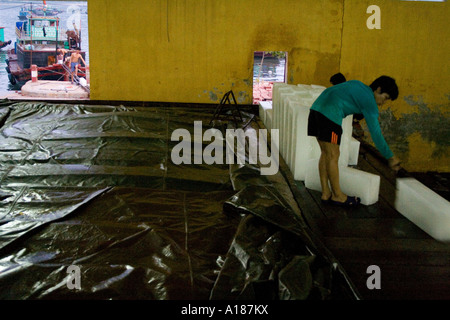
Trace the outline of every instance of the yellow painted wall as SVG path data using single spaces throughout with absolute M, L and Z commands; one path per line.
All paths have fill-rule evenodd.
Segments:
M 290 83 L 319 83 L 328 84 L 329 77 L 339 69 L 342 17 L 342 0 L 145 0 L 88 0 L 89 22 L 89 45 L 91 80 L 91 100 L 118 100 L 211 103 L 218 103 L 225 92 L 232 90 L 240 103 L 252 103 L 253 51 L 288 51 L 288 78 Z
M 390 75 L 397 80 L 400 90 L 399 99 L 381 108 L 382 130 L 393 151 L 404 161 L 405 168 L 412 171 L 450 171 L 449 150 L 449 84 L 449 3 L 391 0 L 146 0 L 89 0 L 89 47 L 91 74 L 91 99 L 204 103 L 217 103 L 226 91 L 233 90 L 240 103 L 252 103 L 253 51 L 288 51 L 288 84 L 309 83 L 329 85 L 329 77 L 340 70 L 349 79 L 358 79 L 368 84 L 381 74 Z M 378 5 L 381 10 L 381 30 L 369 30 L 365 24 L 370 14 L 366 13 L 368 5 Z
M 393 150 L 404 162 L 404 167 L 411 171 L 450 171 L 450 85 L 450 36 L 450 7 L 449 3 L 382 0 L 345 0 L 344 21 L 340 70 L 348 79 L 358 79 L 368 84 L 380 75 L 384 74 L 394 77 L 397 81 L 400 93 L 398 99 L 381 107 L 382 128 L 386 139 Z M 380 7 L 381 29 L 367 29 L 366 22 L 371 15 L 365 12 L 370 5 L 376 5 Z

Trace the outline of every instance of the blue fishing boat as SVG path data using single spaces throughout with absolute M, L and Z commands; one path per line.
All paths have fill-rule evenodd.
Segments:
M 7 70 L 9 79 L 12 84 L 23 83 L 31 79 L 31 66 L 35 64 L 38 68 L 38 75 L 39 79 L 50 80 L 60 80 L 68 73 L 63 63 L 57 63 L 58 49 L 64 49 L 67 55 L 78 48 L 81 48 L 81 31 L 76 29 L 74 30 L 66 30 L 61 28 L 59 18 L 55 16 L 35 16 L 31 14 L 27 16 L 27 20 L 16 22 L 16 41 L 13 49 L 8 50 L 8 56 L 6 60 L 7 65 L 6 70 Z M 79 50 L 84 60 L 85 58 L 85 51 Z M 80 66 L 78 72 L 84 72 L 84 68 Z
M 28 19 L 28 16 L 32 14 L 38 16 L 55 16 L 63 12 L 55 7 L 46 4 L 46 1 L 43 1 L 43 5 L 33 6 L 33 4 L 23 6 L 19 12 L 19 13 L 18 17 L 20 21 L 24 21 Z

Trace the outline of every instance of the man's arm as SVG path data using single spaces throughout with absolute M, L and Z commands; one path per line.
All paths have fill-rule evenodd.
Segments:
M 373 142 L 374 141 L 375 145 L 382 155 L 388 160 L 388 164 L 391 169 L 398 172 L 401 168 L 401 163 L 400 159 L 396 157 L 390 149 L 383 136 L 381 130 L 378 119 L 374 116 L 366 118 L 366 122 L 368 126 Z
M 394 156 L 388 160 L 389 167 L 393 170 L 398 171 L 401 169 L 401 165 L 400 167 L 401 161 L 395 156 Z
M 80 58 L 83 62 L 86 67 L 86 63 L 81 54 L 79 56 Z
M 392 158 L 394 155 L 390 148 L 389 147 L 382 134 L 379 122 L 377 117 L 373 115 L 365 115 L 366 122 L 373 141 L 376 147 L 385 158 L 388 159 Z

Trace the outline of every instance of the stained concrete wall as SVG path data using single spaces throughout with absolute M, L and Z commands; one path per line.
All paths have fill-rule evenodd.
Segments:
M 404 162 L 405 169 L 417 171 L 435 170 L 449 172 L 449 74 L 449 3 L 440 3 L 385 0 L 185 0 L 89 0 L 89 43 L 91 71 L 91 100 L 114 100 L 217 103 L 226 91 L 233 90 L 240 103 L 252 103 L 253 51 L 288 51 L 288 84 L 311 83 L 329 85 L 328 78 L 340 70 L 349 79 L 358 79 L 368 84 L 381 74 L 390 75 L 397 79 L 400 89 L 399 99 L 382 107 L 381 114 L 385 136 L 394 151 Z M 365 12 L 369 6 L 376 4 L 381 9 L 381 29 L 370 30 L 365 26 L 370 14 Z
M 291 83 L 327 83 L 331 74 L 339 69 L 342 17 L 342 0 L 276 0 L 129 0 L 125 1 L 111 0 L 88 0 L 91 77 L 91 99 L 217 103 L 225 92 L 232 89 L 240 103 L 252 103 L 253 51 L 288 51 L 288 78 Z
M 381 74 L 391 75 L 397 80 L 400 94 L 396 101 L 387 103 L 381 107 L 380 116 L 384 135 L 394 152 L 404 161 L 403 165 L 410 171 L 450 171 L 450 87 L 450 67 L 449 58 L 450 52 L 449 29 L 450 5 L 446 2 L 426 2 L 379 0 L 375 1 L 357 0 L 359 1 L 346 0 L 344 4 L 344 25 L 342 39 L 342 50 L 340 70 L 348 79 L 358 79 L 368 84 Z M 367 13 L 367 8 L 375 3 L 380 9 L 380 29 L 368 29 L 366 22 L 374 12 Z

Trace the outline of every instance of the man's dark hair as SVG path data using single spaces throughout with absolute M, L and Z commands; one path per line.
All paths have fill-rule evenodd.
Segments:
M 346 82 L 346 80 L 345 76 L 341 73 L 337 73 L 332 76 L 331 75 L 330 82 L 334 85 L 336 85 L 341 83 Z
M 380 77 L 373 81 L 370 87 L 372 91 L 376 91 L 378 87 L 382 88 L 380 93 L 387 93 L 392 101 L 396 99 L 397 99 L 399 93 L 397 85 L 394 79 L 388 76 L 380 76 Z

